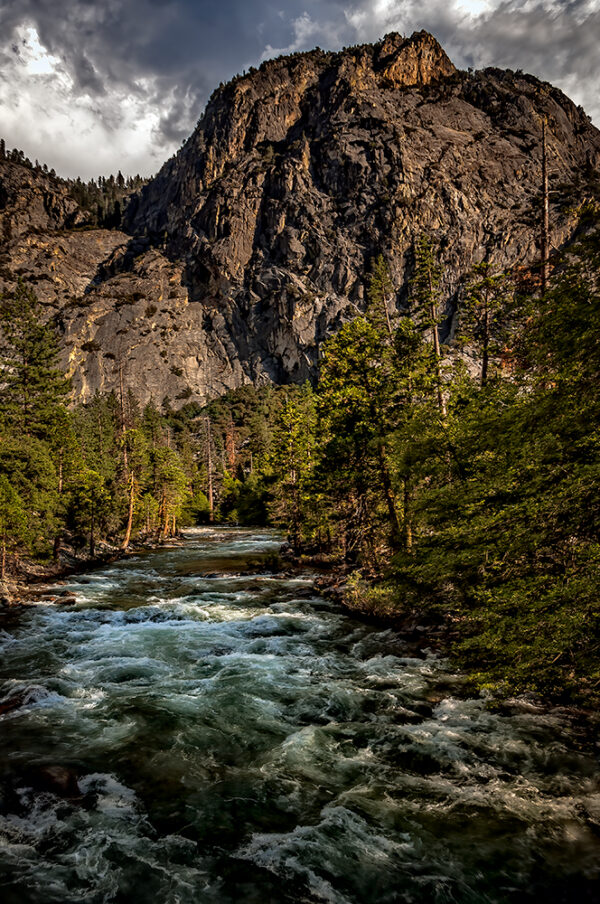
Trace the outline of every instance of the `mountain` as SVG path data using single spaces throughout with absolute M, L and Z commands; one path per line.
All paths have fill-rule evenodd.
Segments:
M 551 189 L 550 221 L 553 244 L 557 248 L 573 234 L 582 202 L 599 195 L 600 134 L 585 114 L 557 89 L 524 73 L 491 69 L 474 72 L 457 71 L 433 36 L 421 31 L 407 38 L 392 33 L 376 44 L 351 47 L 334 54 L 317 50 L 269 61 L 215 90 L 197 127 L 183 147 L 128 204 L 120 229 L 95 229 L 61 181 L 6 160 L 0 162 L 0 276 L 7 286 L 19 275 L 33 281 L 39 296 L 60 325 L 66 362 L 80 398 L 118 386 L 120 374 L 142 400 L 202 401 L 244 383 L 297 381 L 313 374 L 323 339 L 363 308 L 371 259 L 384 253 L 397 290 L 396 303 L 399 311 L 406 298 L 415 238 L 424 231 L 439 240 L 444 270 L 443 290 L 448 312 L 446 332 L 451 331 L 462 275 L 483 258 L 500 267 L 534 264 L 539 255 L 536 240 L 541 179 L 542 120 L 546 120 Z

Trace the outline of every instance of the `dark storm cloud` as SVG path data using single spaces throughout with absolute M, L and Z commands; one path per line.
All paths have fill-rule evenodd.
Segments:
M 496 65 L 526 69 L 542 76 L 547 80 L 557 82 L 565 78 L 578 79 L 590 100 L 595 103 L 600 85 L 600 71 L 598 45 L 600 37 L 600 5 L 574 0 L 575 2 L 524 4 L 506 2 L 502 4 L 474 30 L 473 37 L 477 56 L 493 59 Z
M 433 32 L 459 67 L 497 65 L 523 69 L 560 85 L 600 121 L 597 93 L 600 74 L 597 46 L 600 33 L 600 0 L 380 0 L 223 0 L 211 3 L 192 0 L 4 0 L 0 6 L 0 114 L 12 111 L 12 121 L 20 137 L 30 134 L 33 145 L 41 143 L 41 124 L 49 95 L 57 106 L 48 111 L 45 129 L 49 140 L 62 103 L 70 108 L 70 124 L 63 127 L 65 134 L 82 124 L 78 147 L 61 151 L 60 166 L 72 172 L 82 168 L 76 161 L 85 157 L 85 136 L 89 133 L 89 147 L 98 147 L 98 129 L 114 143 L 115 166 L 124 152 L 150 170 L 190 132 L 212 90 L 222 81 L 274 54 L 320 46 L 328 48 L 377 39 L 390 29 L 408 33 L 423 27 Z M 53 63 L 43 71 L 27 69 L 27 42 L 33 34 Z M 22 95 L 19 105 L 9 92 L 14 81 Z M 144 146 L 130 149 L 132 128 Z M 30 101 L 31 123 L 22 122 Z
M 287 45 L 293 33 L 292 19 L 307 9 L 316 13 L 323 4 L 302 2 L 287 4 L 284 16 L 270 2 L 245 2 L 230 0 L 214 3 L 192 2 L 188 0 L 109 0 L 99 3 L 86 0 L 5 0 L 0 9 L 0 29 L 5 45 L 15 43 L 15 36 L 23 26 L 34 26 L 40 42 L 50 54 L 59 58 L 72 80 L 74 93 L 100 96 L 115 89 L 145 96 L 150 103 L 171 102 L 171 94 L 176 88 L 180 98 L 161 117 L 167 141 L 184 136 L 215 85 L 261 58 L 267 34 L 269 43 Z

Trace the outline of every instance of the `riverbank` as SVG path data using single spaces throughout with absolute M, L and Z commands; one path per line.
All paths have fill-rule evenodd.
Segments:
M 44 564 L 23 560 L 19 564 L 19 570 L 0 582 L 0 613 L 37 601 L 57 601 L 68 604 L 73 596 L 60 590 L 63 579 L 90 571 L 94 571 L 132 555 L 159 548 L 161 544 L 157 542 L 137 540 L 131 543 L 127 550 L 103 541 L 98 544 L 98 552 L 92 557 L 88 553 L 70 548 L 60 548 L 58 560 L 48 564 Z
M 486 662 L 464 657 L 462 646 L 468 635 L 462 621 L 451 615 L 451 606 L 445 614 L 440 606 L 433 610 L 411 606 L 404 609 L 399 605 L 397 588 L 377 586 L 360 577 L 360 572 L 338 564 L 316 579 L 315 586 L 322 595 L 333 600 L 351 615 L 372 625 L 393 630 L 414 655 L 428 650 L 446 659 L 464 676 L 464 689 L 467 694 L 485 693 L 490 708 L 498 712 L 517 712 L 526 710 L 560 714 L 576 724 L 585 724 L 585 735 L 590 739 L 598 733 L 600 718 L 598 707 L 599 689 L 597 685 L 581 686 L 576 696 L 558 686 L 555 692 L 541 693 L 526 687 L 515 690 L 510 683 L 510 661 L 506 664 L 507 680 L 491 680 L 485 669 Z

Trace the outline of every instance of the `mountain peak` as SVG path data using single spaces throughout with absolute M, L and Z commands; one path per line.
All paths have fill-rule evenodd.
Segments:
M 424 232 L 438 240 L 444 275 L 439 304 L 445 304 L 448 328 L 460 302 L 459 284 L 473 264 L 485 260 L 498 269 L 536 263 L 544 119 L 553 190 L 550 197 L 550 222 L 555 248 L 574 234 L 577 204 L 598 194 L 595 180 L 600 158 L 600 133 L 562 92 L 523 73 L 490 69 L 469 73 L 457 71 L 434 36 L 422 31 L 407 37 L 392 32 L 377 43 L 348 47 L 336 53 L 317 50 L 277 58 L 215 90 L 193 135 L 127 208 L 125 234 L 109 230 L 77 231 L 69 228 L 76 215 L 40 183 L 22 202 L 21 184 L 6 161 L 0 161 L 0 233 L 5 236 L 0 272 L 9 284 L 19 273 L 34 283 L 42 301 L 60 315 L 65 353 L 77 392 L 86 399 L 96 391 L 119 387 L 121 376 L 143 399 L 200 402 L 245 383 L 298 381 L 315 374 L 324 340 L 365 306 L 371 263 L 381 253 L 387 261 L 399 311 L 406 301 L 417 239 Z
M 457 70 L 435 37 L 426 31 L 414 32 L 408 39 L 395 32 L 386 35 L 378 46 L 376 64 L 389 84 L 395 87 L 425 85 L 455 75 Z

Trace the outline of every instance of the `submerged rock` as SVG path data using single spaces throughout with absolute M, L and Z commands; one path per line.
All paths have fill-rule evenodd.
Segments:
M 48 790 L 62 797 L 69 798 L 77 798 L 81 797 L 81 793 L 78 783 L 78 777 L 76 771 L 69 767 L 62 765 L 51 765 L 42 767 L 31 773 L 30 777 L 39 790 Z

